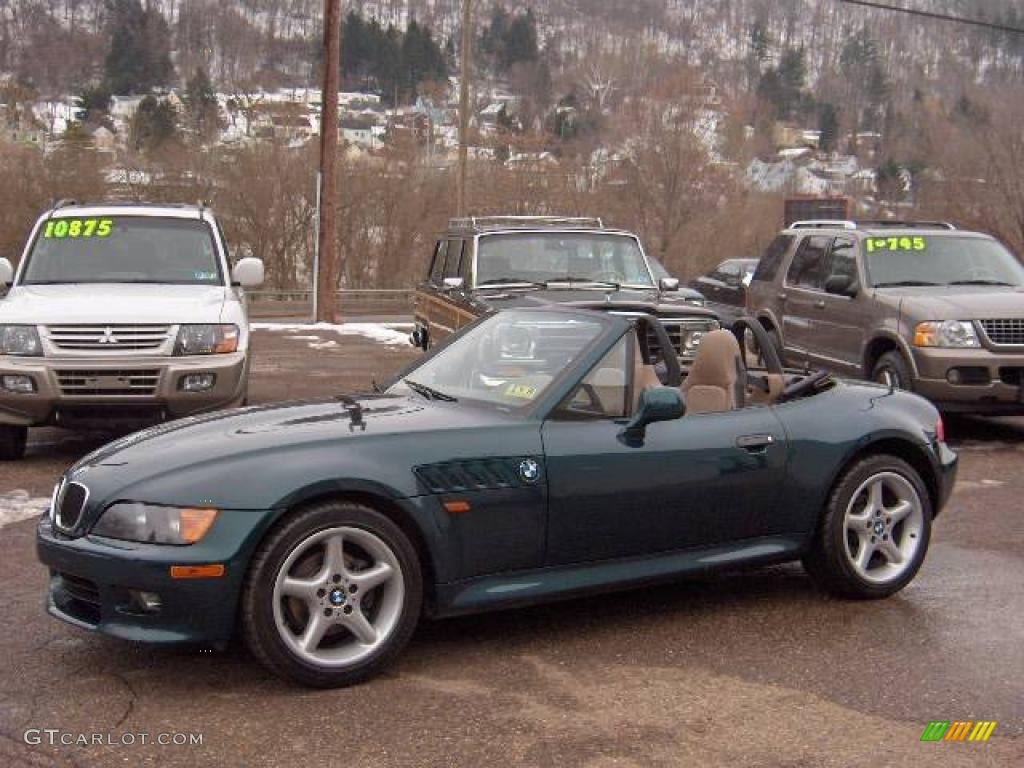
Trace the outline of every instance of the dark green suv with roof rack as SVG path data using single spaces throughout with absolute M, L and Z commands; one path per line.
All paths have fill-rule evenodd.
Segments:
M 945 222 L 863 222 L 816 220 L 794 223 L 775 239 L 762 257 L 747 294 L 748 310 L 770 331 L 788 363 L 814 365 L 912 390 L 934 401 L 942 410 L 986 414 L 1024 414 L 1024 267 L 1006 247 L 989 235 L 957 229 Z

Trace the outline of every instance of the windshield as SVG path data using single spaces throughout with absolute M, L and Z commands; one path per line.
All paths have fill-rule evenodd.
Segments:
M 131 216 L 111 217 L 52 218 L 39 230 L 20 282 L 26 285 L 73 283 L 146 283 L 219 285 L 223 281 L 211 229 L 204 221 L 196 220 Z
M 569 280 L 580 282 L 589 281 L 635 287 L 653 287 L 652 275 L 636 240 L 626 235 L 608 235 L 589 233 L 517 233 L 480 237 L 477 267 L 477 286 L 515 282 L 544 284 Z
M 445 401 L 468 400 L 492 404 L 511 411 L 524 408 L 545 395 L 556 378 L 575 363 L 600 336 L 608 321 L 599 316 L 588 318 L 560 312 L 523 312 L 511 310 L 497 314 L 477 325 L 389 388 L 388 393 L 414 393 L 427 399 Z
M 994 240 L 965 237 L 945 236 L 937 237 L 900 235 L 868 238 L 863 242 L 870 278 L 875 287 L 927 285 L 995 285 L 1024 286 L 1024 268 L 1006 248 Z

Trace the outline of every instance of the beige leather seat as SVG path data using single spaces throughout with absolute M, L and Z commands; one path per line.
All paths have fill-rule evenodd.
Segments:
M 746 372 L 738 341 L 733 333 L 727 330 L 718 330 L 707 334 L 701 342 L 695 361 L 681 387 L 688 414 L 698 414 L 724 412 L 745 406 Z

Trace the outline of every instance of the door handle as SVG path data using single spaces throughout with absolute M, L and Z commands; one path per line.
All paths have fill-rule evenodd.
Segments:
M 821 309 L 825 309 L 826 305 L 824 300 L 819 300 L 814 303 L 815 308 Z
M 778 300 L 783 301 L 783 302 L 787 300 L 787 294 L 781 292 L 777 294 L 777 296 Z
M 766 452 L 768 447 L 774 443 L 774 439 L 772 435 L 768 434 L 756 434 L 754 435 L 747 435 L 737 438 L 736 443 L 737 447 L 751 453 L 762 453 Z

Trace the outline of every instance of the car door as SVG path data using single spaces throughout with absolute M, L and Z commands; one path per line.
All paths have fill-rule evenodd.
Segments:
M 823 291 L 825 262 L 831 242 L 830 236 L 812 235 L 804 238 L 794 254 L 784 280 L 783 288 L 778 297 L 782 305 L 782 334 L 787 360 L 793 362 L 807 361 L 814 346 L 814 322 L 818 318 Z
M 572 397 L 543 424 L 549 500 L 547 565 L 555 565 L 636 556 L 693 547 L 711 546 L 758 536 L 771 529 L 771 510 L 786 475 L 786 434 L 770 407 L 753 407 L 728 413 L 693 416 L 648 426 L 643 444 L 630 444 L 620 439 L 625 419 L 614 413 L 597 416 L 575 413 Z M 635 353 L 618 347 L 587 376 L 601 372 L 600 399 L 607 403 L 623 402 L 622 415 L 630 410 L 633 367 L 629 365 L 618 377 L 608 374 Z M 625 389 L 617 397 L 613 387 L 619 381 Z M 634 345 L 631 332 L 619 344 Z
M 426 329 L 431 339 L 435 340 L 439 339 L 437 327 L 440 319 L 441 289 L 443 282 L 446 256 L 447 252 L 447 240 L 441 240 L 436 243 L 429 272 L 425 281 L 420 284 L 416 295 L 414 313 L 417 324 Z
M 856 375 L 860 372 L 865 329 L 870 316 L 865 297 L 859 287 L 863 284 L 859 275 L 856 256 L 857 242 L 849 237 L 836 237 L 832 243 L 824 271 L 824 289 L 815 304 L 817 314 L 814 323 L 814 338 L 811 358 L 825 366 Z M 854 296 L 836 292 L 833 288 L 836 278 L 858 288 Z

